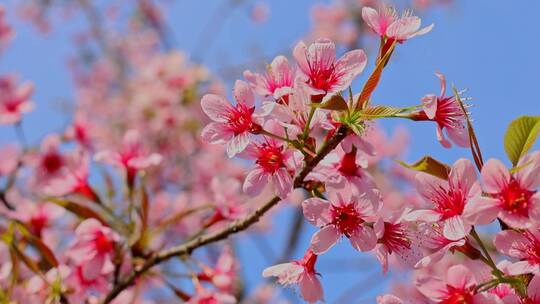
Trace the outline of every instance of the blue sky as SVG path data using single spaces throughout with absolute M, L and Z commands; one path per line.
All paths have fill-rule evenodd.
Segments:
M 425 36 L 417 38 L 399 46 L 374 96 L 374 102 L 402 106 L 417 104 L 425 93 L 439 93 L 439 83 L 433 72 L 440 71 L 459 88 L 468 88 L 467 96 L 473 97 L 471 112 L 484 157 L 505 158 L 502 139 L 508 122 L 520 115 L 540 115 L 540 103 L 538 96 L 540 61 L 538 50 L 540 43 L 540 27 L 537 20 L 540 1 L 525 0 L 514 6 L 508 1 L 458 1 L 449 8 L 432 10 L 425 15 L 424 24 L 435 23 L 434 31 Z M 43 37 L 27 24 L 13 19 L 14 12 L 8 9 L 8 15 L 16 27 L 17 37 L 11 46 L 0 58 L 0 73 L 17 72 L 22 79 L 34 81 L 36 87 L 35 100 L 38 108 L 25 119 L 24 128 L 31 142 L 36 142 L 46 133 L 61 129 L 70 118 L 59 111 L 59 104 L 72 100 L 73 92 L 65 58 L 73 52 L 71 37 L 73 30 L 85 25 L 85 21 L 75 17 L 66 22 L 53 22 L 55 30 Z M 217 33 L 214 43 L 206 50 L 206 63 L 212 71 L 221 71 L 224 63 L 231 65 L 245 62 L 247 58 L 266 58 L 291 48 L 310 27 L 309 8 L 318 1 L 297 0 L 293 1 L 278 0 L 270 3 L 270 19 L 265 24 L 253 24 L 249 19 L 245 5 L 233 11 Z M 361 284 L 365 286 L 384 279 L 377 264 L 372 260 L 341 265 L 334 263 L 337 257 L 358 257 L 344 242 L 322 261 L 319 271 L 323 273 L 323 282 L 328 302 L 332 304 L 349 285 Z M 174 46 L 192 53 L 200 45 L 207 48 L 200 40 L 201 33 L 222 1 L 165 1 L 171 3 L 167 11 L 168 26 L 174 35 Z M 413 138 L 408 158 L 412 161 L 428 153 L 450 163 L 461 157 L 469 157 L 469 150 L 456 148 L 446 149 L 437 144 L 434 124 L 416 124 L 398 121 L 388 121 L 383 124 L 391 128 L 398 124 L 407 125 Z M 248 258 L 243 270 L 250 280 L 258 280 L 266 262 L 262 259 Z M 353 297 L 359 302 L 372 303 L 373 294 L 379 291 L 384 284 Z M 242 243 L 241 254 L 247 257 L 257 253 L 252 239 L 246 238 Z M 14 131 L 7 127 L 0 127 L 0 144 L 14 140 Z M 289 223 L 290 212 L 279 213 L 279 223 Z M 346 265 L 350 270 L 340 273 L 331 270 Z M 311 230 L 304 234 L 303 245 L 307 244 Z M 268 241 L 275 251 L 279 252 L 279 244 Z M 369 56 L 368 71 L 373 65 L 373 56 Z M 361 81 L 357 81 L 356 90 L 360 89 Z

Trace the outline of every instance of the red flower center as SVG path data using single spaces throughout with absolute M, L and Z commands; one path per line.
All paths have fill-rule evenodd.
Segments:
M 465 206 L 466 200 L 465 196 L 460 189 L 453 189 L 447 190 L 440 188 L 436 193 L 433 199 L 433 202 L 436 206 L 436 211 L 442 216 L 441 220 L 442 220 L 462 214 Z
M 15 99 L 11 99 L 4 103 L 4 108 L 5 108 L 7 112 L 17 112 L 18 109 L 21 103 L 21 100 Z
M 280 168 L 284 166 L 283 147 L 270 143 L 263 143 L 257 147 L 258 157 L 256 163 L 262 167 L 264 171 L 270 173 L 274 173 Z
M 384 244 L 388 248 L 389 254 L 395 251 L 399 251 L 403 249 L 410 249 L 411 243 L 407 234 L 402 224 L 396 224 L 385 222 L 384 225 L 384 234 L 381 239 L 380 242 Z
M 437 103 L 437 108 L 434 119 L 442 129 L 444 127 L 455 128 L 463 128 L 464 114 L 462 109 L 453 96 L 450 97 L 438 98 Z
M 251 130 L 254 125 L 252 119 L 252 115 L 255 109 L 254 107 L 248 108 L 246 105 L 238 103 L 235 108 L 232 108 L 228 115 L 228 121 L 230 130 L 234 132 L 235 135 L 237 135 Z
M 451 286 L 447 285 L 447 295 L 445 299 L 438 303 L 443 304 L 472 304 L 473 302 L 473 294 L 471 290 L 463 288 L 458 288 Z
M 518 181 L 513 177 L 511 177 L 510 181 L 504 188 L 501 192 L 497 194 L 499 199 L 503 204 L 504 209 L 510 213 L 516 213 L 523 216 L 527 216 L 530 199 L 535 193 L 537 191 L 532 191 L 522 188 Z
M 327 92 L 334 86 L 337 81 L 339 77 L 336 72 L 334 64 L 327 64 L 320 62 L 316 62 L 315 66 L 311 65 L 310 66 L 309 84 L 313 87 Z
M 107 236 L 102 232 L 98 231 L 95 236 L 94 240 L 97 251 L 102 254 L 112 251 L 113 247 L 113 241 L 109 240 Z
M 55 151 L 54 151 L 47 153 L 42 159 L 41 164 L 44 169 L 50 174 L 54 174 L 54 173 L 58 172 L 63 165 L 64 161 L 61 155 Z
M 47 225 L 48 219 L 44 214 L 40 213 L 37 214 L 31 217 L 30 222 L 31 229 L 34 234 L 38 236 L 40 236 L 43 229 Z
M 344 155 L 339 165 L 338 170 L 345 176 L 357 176 L 358 169 L 358 165 L 356 163 L 356 151 L 357 150 L 353 149 L 354 150 Z
M 361 214 L 357 211 L 353 203 L 349 203 L 349 204 L 337 206 L 331 205 L 330 212 L 332 216 L 332 220 L 331 224 L 335 225 L 341 233 L 348 237 L 352 235 L 364 221 Z

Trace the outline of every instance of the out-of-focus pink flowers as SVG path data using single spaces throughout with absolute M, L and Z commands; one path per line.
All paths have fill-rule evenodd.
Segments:
M 433 24 L 430 25 L 421 29 L 421 19 L 416 16 L 412 16 L 410 11 L 405 12 L 403 16 L 399 17 L 394 7 L 387 6 L 383 5 L 378 11 L 370 7 L 364 7 L 362 10 L 362 18 L 373 31 L 383 38 L 387 38 L 391 41 L 396 41 L 401 43 L 416 36 L 424 35 L 433 29 Z
M 33 92 L 33 85 L 29 81 L 18 85 L 16 76 L 10 75 L 6 76 L 0 76 L 0 124 L 13 124 L 19 122 L 21 119 L 23 114 L 29 112 L 34 108 L 34 104 L 29 100 Z
M 118 151 L 103 150 L 95 154 L 95 159 L 98 161 L 102 161 L 118 167 L 125 171 L 127 182 L 130 187 L 134 184 L 135 177 L 137 172 L 160 164 L 162 160 L 162 156 L 157 153 L 151 153 L 148 148 L 144 143 L 138 130 L 129 130 L 124 135 L 121 147 Z
M 203 267 L 203 272 L 198 275 L 198 279 L 204 281 L 209 281 L 216 287 L 225 292 L 230 293 L 234 292 L 234 285 L 236 280 L 237 272 L 238 265 L 229 247 L 226 247 L 222 252 L 219 257 L 214 267 L 209 267 L 207 266 Z
M 498 217 L 507 224 L 514 228 L 521 229 L 529 228 L 540 221 L 540 194 L 536 191 L 540 184 L 540 176 L 538 173 L 540 169 L 540 152 L 537 151 L 522 158 L 517 165 L 518 171 L 512 174 L 499 160 L 493 159 L 488 160 L 482 169 L 481 176 L 482 177 L 483 189 L 486 195 L 480 196 L 469 206 L 467 212 L 472 222 L 479 224 L 488 224 Z
M 302 205 L 305 218 L 312 224 L 322 228 L 312 236 L 311 243 L 311 248 L 315 254 L 323 254 L 336 244 L 341 236 L 349 238 L 351 245 L 356 249 L 360 251 L 367 251 L 372 250 L 375 246 L 377 241 L 376 232 L 366 223 L 375 216 L 374 203 L 366 198 L 354 193 L 349 187 L 342 188 L 331 188 L 327 189 L 329 201 L 319 198 L 311 198 L 304 201 Z
M 2 50 L 12 38 L 14 34 L 14 32 L 11 26 L 6 22 L 5 7 L 2 5 L 0 5 L 0 51 L 3 51 Z
M 470 231 L 473 223 L 469 222 L 463 214 L 465 208 L 472 198 L 480 194 L 480 189 L 477 183 L 477 176 L 473 165 L 468 159 L 461 159 L 455 162 L 451 170 L 447 181 L 438 178 L 426 173 L 419 173 L 416 177 L 417 189 L 424 199 L 433 205 L 433 209 L 416 210 L 407 216 L 408 220 L 416 221 L 433 222 L 441 221 L 442 223 L 444 237 L 454 241 L 464 238 Z
M 101 275 L 105 275 L 111 272 L 114 268 L 112 261 L 115 243 L 120 242 L 120 237 L 112 230 L 108 227 L 104 226 L 98 221 L 92 218 L 81 222 L 75 231 L 75 240 L 68 250 L 67 255 L 78 265 L 82 267 L 82 275 L 87 280 L 92 280 Z
M 290 66 L 286 57 L 282 56 L 277 56 L 267 68 L 266 72 L 263 74 L 254 73 L 248 70 L 245 71 L 243 75 L 250 83 L 256 93 L 264 97 L 272 97 L 279 102 L 288 103 L 288 95 L 291 93 L 295 78 L 296 73 L 294 68 Z
M 13 145 L 5 145 L 0 148 L 0 177 L 9 175 L 11 173 L 16 169 L 19 159 L 20 150 L 17 146 Z
M 299 67 L 301 74 L 311 90 L 311 95 L 317 96 L 314 102 L 320 102 L 325 95 L 330 95 L 347 89 L 351 84 L 355 77 L 361 73 L 365 67 L 367 62 L 366 54 L 360 49 L 349 51 L 336 61 L 336 53 L 335 44 L 329 40 L 325 39 L 319 39 L 308 47 L 304 42 L 300 41 L 295 47 L 293 51 L 293 55 Z
M 323 290 L 315 269 L 315 265 L 317 260 L 317 255 L 310 250 L 308 250 L 305 254 L 302 260 L 295 261 L 276 265 L 266 268 L 263 272 L 263 277 L 270 277 L 272 276 L 277 277 L 279 283 L 286 286 L 289 285 L 298 285 L 302 296 L 308 303 L 314 303 L 323 299 Z
M 24 199 L 17 200 L 17 202 L 15 211 L 9 213 L 11 216 L 16 219 L 26 223 L 32 233 L 40 238 L 44 229 L 48 228 L 54 224 L 54 222 L 64 215 L 64 210 L 63 208 L 52 203 L 35 203 Z
M 436 72 L 436 76 L 440 79 L 441 85 L 441 92 L 439 96 L 432 94 L 425 95 L 422 99 L 424 110 L 418 113 L 412 119 L 419 120 L 429 120 L 437 123 L 437 138 L 442 145 L 447 148 L 451 147 L 450 141 L 446 139 L 443 133 L 444 128 L 450 140 L 459 146 L 464 147 L 469 147 L 469 137 L 466 125 L 465 115 L 455 96 L 445 96 L 446 90 L 446 81 L 444 75 Z
M 208 117 L 214 121 L 209 124 L 203 129 L 202 134 L 203 139 L 212 144 L 226 144 L 228 157 L 232 157 L 246 148 L 250 141 L 250 133 L 259 133 L 261 129 L 262 117 L 267 115 L 270 112 L 255 113 L 254 98 L 252 90 L 246 82 L 238 80 L 235 84 L 233 94 L 237 103 L 234 107 L 224 97 L 212 94 L 208 94 L 203 97 L 201 101 L 202 108 Z

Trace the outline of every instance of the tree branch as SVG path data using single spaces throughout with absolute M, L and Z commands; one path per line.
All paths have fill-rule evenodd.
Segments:
M 244 218 L 234 221 L 228 226 L 218 231 L 201 236 L 177 246 L 166 249 L 152 256 L 138 269 L 133 272 L 125 279 L 119 282 L 106 297 L 103 302 L 104 304 L 109 303 L 120 293 L 131 285 L 140 276 L 153 267 L 173 257 L 189 255 L 196 249 L 205 245 L 225 239 L 229 236 L 237 233 L 246 229 L 258 221 L 266 212 L 279 203 L 280 198 L 276 196 Z M 294 180 L 294 188 L 298 188 L 302 186 L 305 178 L 327 154 L 331 152 L 348 134 L 348 130 L 345 126 L 341 126 L 331 138 L 326 143 L 315 157 L 307 161 L 306 165 Z

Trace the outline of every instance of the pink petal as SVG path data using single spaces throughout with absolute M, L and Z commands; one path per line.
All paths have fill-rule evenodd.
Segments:
M 466 197 L 469 191 L 477 181 L 477 176 L 475 168 L 471 161 L 467 159 L 458 159 L 454 164 L 449 175 L 449 182 L 453 189 L 460 189 Z
M 475 284 L 476 282 L 468 268 L 462 265 L 454 265 L 448 269 L 447 276 L 447 284 L 454 287 L 459 288 L 467 288 Z
M 226 124 L 213 122 L 205 126 L 201 133 L 201 136 L 204 141 L 213 144 L 222 144 L 230 140 L 234 135 L 234 133 L 230 131 Z
M 82 267 L 82 273 L 84 278 L 88 280 L 92 280 L 98 277 L 101 273 L 103 266 L 105 262 L 104 257 L 105 256 L 101 254 L 97 254 L 94 258 L 87 261 L 86 262 Z
M 500 219 L 513 228 L 518 229 L 527 229 L 533 227 L 535 223 L 531 220 L 529 216 L 518 214 L 520 213 L 514 212 L 509 212 L 505 210 L 502 210 L 498 215 Z
M 304 74 L 309 75 L 310 71 L 310 64 L 307 57 L 307 47 L 303 41 L 300 41 L 295 47 L 293 51 L 293 56 L 295 59 L 300 69 Z
M 521 168 L 515 175 L 520 183 L 520 185 L 526 189 L 535 189 L 540 187 L 540 174 L 537 173 L 540 171 L 540 151 L 536 151 L 527 155 L 520 160 L 517 165 L 518 169 L 520 166 Z
M 249 107 L 253 107 L 254 105 L 254 98 L 253 93 L 249 84 L 244 81 L 240 80 L 237 80 L 234 86 L 233 93 L 235 100 L 239 103 L 245 104 Z
M 232 107 L 228 101 L 223 97 L 218 95 L 212 94 L 207 94 L 203 96 L 201 102 L 201 106 L 203 111 L 208 117 L 214 121 L 224 123 L 228 121 L 228 114 L 231 111 Z
M 440 220 L 441 219 L 441 215 L 433 210 L 425 209 L 427 210 L 416 210 L 411 212 L 406 215 L 405 215 L 404 219 L 408 221 L 413 221 L 432 222 L 436 222 Z
M 268 182 L 268 176 L 262 168 L 256 168 L 249 172 L 245 179 L 243 186 L 243 191 L 251 196 L 255 196 L 261 193 L 262 189 L 265 187 Z
M 463 238 L 468 234 L 471 229 L 471 225 L 464 224 L 461 216 L 454 216 L 447 219 L 443 222 L 444 227 L 443 230 L 443 236 L 450 240 L 458 240 Z
M 443 97 L 445 96 L 446 90 L 446 81 L 445 77 L 442 73 L 438 72 L 435 72 L 435 75 L 439 78 L 440 82 L 441 89 L 440 96 Z
M 501 210 L 499 206 L 500 202 L 496 199 L 485 197 L 477 197 L 470 200 L 465 206 L 462 216 L 468 223 L 475 224 L 485 225 L 490 223 L 496 219 L 500 210 Z
M 436 115 L 437 105 L 437 96 L 436 96 L 432 94 L 428 94 L 430 95 L 425 95 L 422 99 L 423 109 L 426 115 L 429 119 L 434 119 L 435 115 Z
M 328 251 L 331 247 L 335 245 L 341 235 L 337 228 L 333 225 L 327 225 L 321 229 L 312 236 L 311 243 L 311 248 L 315 254 L 320 255 Z
M 524 251 L 527 247 L 529 243 L 526 237 L 522 234 L 512 230 L 505 230 L 500 232 L 495 236 L 494 240 L 494 244 L 498 251 L 508 256 L 518 258 L 526 258 L 527 256 Z
M 349 237 L 351 245 L 356 249 L 363 252 L 372 250 L 377 243 L 377 238 L 372 228 L 368 227 L 361 226 Z
M 226 148 L 228 157 L 231 158 L 235 156 L 237 154 L 243 151 L 248 145 L 250 141 L 249 133 L 242 133 L 235 136 L 227 142 Z
M 330 205 L 328 201 L 323 200 L 319 198 L 309 198 L 302 203 L 303 212 L 305 219 L 309 221 L 312 224 L 318 227 L 321 227 L 327 224 L 331 221 L 329 210 Z
M 367 58 L 365 53 L 362 49 L 358 49 L 345 53 L 335 64 L 335 73 L 340 76 L 338 81 L 332 89 L 331 92 L 337 92 L 345 90 L 350 86 L 355 77 L 361 73 L 365 67 L 367 62 Z M 332 54 L 332 59 L 334 58 L 335 50 L 335 48 L 331 50 L 334 54 Z
M 381 36 L 382 36 L 386 33 L 383 32 L 379 21 L 381 18 L 378 11 L 370 7 L 366 7 L 368 6 L 362 8 L 362 18 L 371 29 L 375 32 Z
M 387 294 L 387 295 L 378 296 L 376 302 L 378 304 L 405 304 L 405 302 L 396 296 Z
M 289 173 L 286 168 L 281 168 L 276 171 L 272 177 L 272 179 L 273 183 L 276 188 L 278 196 L 283 199 L 286 198 L 293 188 L 293 181 L 291 176 Z
M 299 284 L 300 289 L 302 296 L 307 302 L 311 303 L 315 303 L 323 298 L 323 292 L 321 284 L 318 278 L 313 274 L 304 273 L 301 278 Z
M 416 175 L 415 180 L 416 189 L 419 193 L 426 201 L 431 202 L 434 197 L 438 196 L 441 190 L 448 190 L 448 183 L 442 179 L 426 173 L 421 172 Z
M 436 131 L 437 139 L 441 144 L 442 146 L 446 148 L 450 148 L 452 146 L 450 142 L 446 139 L 440 126 L 437 125 Z
M 528 297 L 532 298 L 533 299 L 540 299 L 540 275 L 535 275 L 530 282 L 527 291 L 528 289 Z
M 470 146 L 470 141 L 468 131 L 464 126 L 455 126 L 457 127 L 446 128 L 446 131 L 448 136 L 452 142 L 461 147 L 462 147 L 466 148 Z
M 489 159 L 484 165 L 481 172 L 482 181 L 483 181 L 484 190 L 489 193 L 497 193 L 501 191 L 510 179 L 510 175 L 507 168 L 505 167 L 503 163 L 496 159 Z
M 425 296 L 434 301 L 437 302 L 443 299 L 446 295 L 446 283 L 440 279 L 435 277 L 428 277 L 426 278 L 419 278 L 415 283 L 418 290 L 421 293 Z
M 533 265 L 531 264 L 527 261 L 519 261 L 508 266 L 507 270 L 509 275 L 518 275 L 531 273 L 536 275 L 540 274 L 540 268 L 538 264 Z

